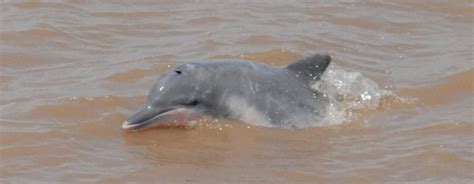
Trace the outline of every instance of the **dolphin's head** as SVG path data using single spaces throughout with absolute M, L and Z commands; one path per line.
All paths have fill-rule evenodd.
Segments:
M 187 116 L 199 112 L 201 108 L 201 102 L 202 95 L 198 87 L 201 81 L 195 76 L 195 64 L 186 64 L 177 67 L 173 70 L 166 73 L 159 78 L 154 85 L 148 96 L 147 102 L 145 106 L 142 110 L 131 116 L 123 123 L 122 127 L 125 129 L 129 129 L 134 130 L 158 124 L 165 121 L 169 121 L 171 117 L 182 116 Z

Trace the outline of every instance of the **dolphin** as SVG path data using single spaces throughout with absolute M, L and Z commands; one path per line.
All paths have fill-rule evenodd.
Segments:
M 174 117 L 193 115 L 205 115 L 220 118 L 236 119 L 250 124 L 271 127 L 298 128 L 309 127 L 323 120 L 328 102 L 324 94 L 311 88 L 311 84 L 319 80 L 331 61 L 331 56 L 323 54 L 318 54 L 297 61 L 282 68 L 250 61 L 208 61 L 183 64 L 160 76 L 149 93 L 145 107 L 140 111 L 130 116 L 121 126 L 125 129 L 134 130 L 159 124 L 168 121 Z

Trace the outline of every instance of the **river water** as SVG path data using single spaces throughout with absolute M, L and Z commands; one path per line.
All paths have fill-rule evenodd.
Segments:
M 2 0 L 1 4 L 0 75 L 0 183 L 124 183 L 133 182 L 156 183 L 443 183 L 474 183 L 474 110 L 473 1 L 410 1 L 334 2 L 304 3 L 300 1 L 235 1 L 231 3 L 205 2 L 158 3 L 149 1 L 24 1 Z M 122 131 L 121 125 L 127 116 L 141 108 L 154 80 L 174 66 L 196 59 L 244 59 L 280 66 L 316 53 L 329 53 L 334 61 L 320 83 L 314 86 L 331 96 L 332 113 L 324 123 L 303 129 L 288 129 L 254 126 L 233 120 L 204 118 L 193 126 L 163 127 L 137 132 Z

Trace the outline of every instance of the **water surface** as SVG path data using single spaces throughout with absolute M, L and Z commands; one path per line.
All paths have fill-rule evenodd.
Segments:
M 154 182 L 167 183 L 386 183 L 474 183 L 473 58 L 473 4 L 469 1 L 437 2 L 432 1 L 396 2 L 387 1 L 335 3 L 331 2 L 309 3 L 286 1 L 253 3 L 247 2 L 221 3 L 169 3 L 100 1 L 6 1 L 1 2 L 0 64 L 0 169 L 1 183 L 95 182 L 100 183 Z M 121 124 L 127 116 L 140 109 L 155 78 L 173 67 L 190 60 L 205 59 L 245 59 L 280 66 L 315 53 L 329 53 L 333 58 L 332 74 L 326 76 L 326 85 L 338 82 L 349 88 L 324 88 L 334 94 L 335 112 L 341 113 L 323 125 L 304 129 L 282 129 L 253 126 L 230 120 L 202 119 L 192 128 L 174 127 L 155 128 L 136 133 L 122 131 Z M 373 100 L 360 100 L 360 94 L 369 91 Z

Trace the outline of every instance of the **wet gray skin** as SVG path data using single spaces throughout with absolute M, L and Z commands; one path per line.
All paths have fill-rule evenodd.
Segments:
M 327 55 L 316 55 L 295 62 L 283 68 L 249 61 L 217 61 L 190 63 L 181 65 L 159 77 L 151 90 L 144 109 L 129 117 L 123 124 L 122 128 L 134 130 L 155 125 L 168 121 L 174 116 L 179 115 L 199 114 L 223 118 L 237 119 L 251 124 L 276 127 L 299 128 L 308 127 L 323 119 L 327 103 L 327 99 L 321 93 L 310 88 L 311 84 L 318 80 L 330 63 L 331 58 Z

